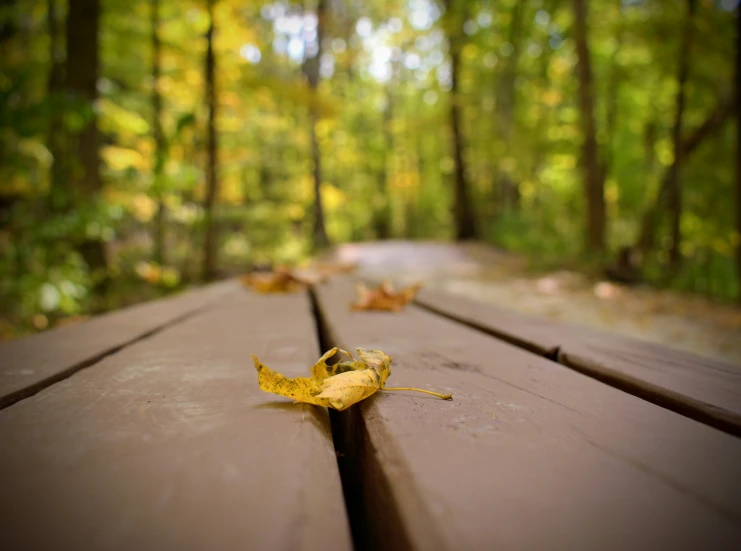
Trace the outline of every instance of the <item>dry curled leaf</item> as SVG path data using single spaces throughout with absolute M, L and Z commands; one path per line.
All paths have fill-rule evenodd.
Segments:
M 413 300 L 422 284 L 416 283 L 400 290 L 398 292 L 394 291 L 392 284 L 386 279 L 376 289 L 370 289 L 360 282 L 356 288 L 356 302 L 350 305 L 352 310 L 370 310 L 391 311 L 396 312 L 402 310 L 409 302 Z
M 291 270 L 284 267 L 279 267 L 271 272 L 252 272 L 241 277 L 242 284 L 260 293 L 292 293 L 303 289 L 308 286 L 316 283 L 320 280 L 307 274 L 299 274 Z
M 303 377 L 287 378 L 262 364 L 256 356 L 252 356 L 258 375 L 259 386 L 263 391 L 291 398 L 297 401 L 336 409 L 341 411 L 381 390 L 412 390 L 431 394 L 444 399 L 453 399 L 451 394 L 446 395 L 414 388 L 385 388 L 386 380 L 390 374 L 390 365 L 392 358 L 378 350 L 367 351 L 361 348 L 357 349 L 359 360 L 354 359 L 350 353 L 335 347 L 324 354 L 311 369 L 311 377 Z M 326 362 L 338 352 L 344 354 L 351 359 L 329 366 Z

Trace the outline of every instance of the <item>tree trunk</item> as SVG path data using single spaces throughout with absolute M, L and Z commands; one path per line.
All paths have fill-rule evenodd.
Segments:
M 454 213 L 455 235 L 457 240 L 473 239 L 478 236 L 476 221 L 473 206 L 471 202 L 469 184 L 467 180 L 467 171 L 463 150 L 462 110 L 460 98 L 459 81 L 461 68 L 462 30 L 465 17 L 455 9 L 455 0 L 445 0 L 445 14 L 448 24 L 448 40 L 451 66 L 450 117 L 454 163 Z
M 215 32 L 214 15 L 214 6 L 215 0 L 208 0 L 209 25 L 207 33 L 207 47 L 205 63 L 205 81 L 206 91 L 205 96 L 208 113 L 207 129 L 206 191 L 204 200 L 205 234 L 202 273 L 202 280 L 207 281 L 215 279 L 217 256 L 217 236 L 213 213 L 214 207 L 218 193 L 217 164 L 217 135 L 215 125 L 217 106 L 215 83 L 215 73 L 214 36 Z
M 606 218 L 603 171 L 599 160 L 596 136 L 596 124 L 594 112 L 594 91 L 588 37 L 586 0 L 574 0 L 574 27 L 576 47 L 578 60 L 577 69 L 579 84 L 579 99 L 583 137 L 582 152 L 582 165 L 587 212 L 586 237 L 587 251 L 601 253 L 605 248 Z
M 387 83 L 386 88 L 386 105 L 383 114 L 382 126 L 384 139 L 383 144 L 383 157 L 381 163 L 381 170 L 378 175 L 379 181 L 379 203 L 375 215 L 375 223 L 376 237 L 382 240 L 390 238 L 390 202 L 388 182 L 389 174 L 389 162 L 393 148 L 393 136 L 391 127 L 393 116 L 393 97 L 390 89 L 391 83 Z
M 523 14 L 526 0 L 521 0 L 515 3 L 511 11 L 509 43 L 514 47 L 503 72 L 496 102 L 496 108 L 499 130 L 499 137 L 504 143 L 504 148 L 508 156 L 512 150 L 511 143 L 516 98 L 515 81 L 517 74 L 517 67 L 521 51 L 521 43 Z M 495 187 L 499 193 L 502 211 L 518 210 L 520 200 L 519 187 L 507 171 L 499 169 L 496 178 Z
M 49 37 L 50 72 L 47 87 L 48 100 L 50 104 L 50 114 L 47 141 L 47 145 L 52 158 L 52 163 L 50 169 L 50 184 L 48 196 L 48 207 L 51 212 L 58 212 L 67 210 L 69 197 L 65 188 L 64 167 L 65 158 L 60 99 L 63 93 L 64 55 L 62 47 L 56 0 L 47 0 L 47 22 Z
M 736 230 L 741 236 L 741 109 L 736 108 Z M 735 97 L 740 99 L 741 95 L 741 5 L 736 11 L 736 70 Z M 736 275 L 738 288 L 737 290 L 739 299 L 741 302 L 741 240 L 736 245 Z
M 532 181 L 539 181 L 539 173 L 546 162 L 548 154 L 550 142 L 547 138 L 548 131 L 552 126 L 557 110 L 541 100 L 539 110 L 537 139 L 535 140 L 531 176 Z M 554 49 L 550 47 L 550 35 L 544 34 L 541 44 L 541 54 L 539 59 L 538 84 L 543 90 L 549 90 L 552 86 L 549 70 Z M 544 1 L 543 9 L 555 19 L 560 8 L 560 0 Z M 538 203 L 538 194 L 536 192 L 534 204 Z
M 673 270 L 679 267 L 681 259 L 681 227 L 682 193 L 680 179 L 682 160 L 681 134 L 685 102 L 685 89 L 689 68 L 689 58 L 693 32 L 693 22 L 696 4 L 696 0 L 688 0 L 687 7 L 687 12 L 685 20 L 680 51 L 678 82 L 675 117 L 672 132 L 674 158 L 670 168 L 667 184 L 671 236 L 670 259 L 670 266 Z
M 155 142 L 154 177 L 154 195 L 157 202 L 157 209 L 154 220 L 154 261 L 161 265 L 165 264 L 165 236 L 166 208 L 164 202 L 164 192 L 162 179 L 165 161 L 166 147 L 161 119 L 162 111 L 162 97 L 158 88 L 160 79 L 161 67 L 161 42 L 159 34 L 160 18 L 160 0 L 151 0 L 151 36 L 153 57 L 152 74 L 153 133 Z
M 70 188 L 74 193 L 75 203 L 79 205 L 98 196 L 102 188 L 99 151 L 100 139 L 94 105 L 98 95 L 96 86 L 99 72 L 99 24 L 101 12 L 100 0 L 69 0 L 66 30 L 67 51 L 65 88 L 73 95 L 85 101 L 90 107 L 87 120 L 83 128 L 75 132 L 70 139 L 70 150 L 77 163 L 70 172 L 69 180 Z M 79 245 L 79 251 L 92 273 L 98 290 L 102 290 L 107 282 L 107 263 L 104 243 L 98 238 L 87 238 Z
M 611 58 L 611 70 L 609 78 L 606 106 L 605 119 L 605 132 L 606 138 L 605 149 L 601 167 L 602 171 L 601 179 L 605 183 L 609 174 L 613 157 L 612 153 L 617 120 L 620 82 L 620 69 L 618 59 L 623 42 L 624 32 L 622 0 L 617 0 L 618 20 L 618 29 L 616 39 L 616 46 Z
M 650 176 L 654 174 L 656 165 L 656 156 L 655 149 L 657 138 L 657 122 L 653 116 L 645 125 L 644 130 L 644 149 L 645 153 L 644 164 L 644 171 L 645 175 Z
M 686 162 L 688 157 L 702 144 L 704 140 L 720 129 L 736 108 L 736 100 L 732 94 L 720 101 L 716 107 L 700 126 L 695 129 L 691 134 L 682 140 L 681 144 L 680 153 L 675 155 L 672 166 L 679 158 Z M 653 204 L 644 212 L 635 246 L 644 256 L 654 248 L 656 233 L 656 228 L 660 211 L 666 201 L 669 194 L 669 187 L 673 169 L 671 164 L 662 178 L 658 194 Z
M 321 153 L 316 132 L 317 119 L 319 119 L 313 106 L 310 115 L 312 156 L 313 160 L 314 197 L 313 212 L 313 224 L 312 228 L 313 244 L 314 250 L 320 250 L 329 246 L 329 240 L 326 232 L 324 214 L 321 193 L 322 172 L 321 163 Z
M 305 64 L 305 71 L 313 98 L 310 107 L 310 133 L 313 163 L 314 195 L 312 237 L 314 250 L 320 250 L 330 245 L 325 226 L 325 220 L 321 194 L 322 171 L 321 166 L 321 153 L 316 130 L 318 119 L 316 104 L 316 98 L 320 75 L 319 71 L 322 52 L 322 47 L 327 15 L 327 0 L 319 0 L 316 8 L 317 24 L 317 54 L 312 58 L 307 60 Z

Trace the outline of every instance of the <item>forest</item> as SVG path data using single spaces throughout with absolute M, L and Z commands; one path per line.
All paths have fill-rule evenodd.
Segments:
M 345 242 L 398 239 L 486 242 L 544 265 L 614 266 L 623 278 L 730 302 L 741 297 L 741 130 L 737 110 L 741 84 L 739 0 L 103 0 L 0 0 L 0 336 L 7 339 L 265 265 L 297 265 L 331 245 Z

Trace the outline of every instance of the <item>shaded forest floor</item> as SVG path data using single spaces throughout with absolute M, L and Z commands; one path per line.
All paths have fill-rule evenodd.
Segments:
M 427 288 L 449 292 L 537 317 L 583 325 L 643 339 L 706 356 L 741 364 L 741 309 L 732 305 L 716 303 L 708 299 L 644 286 L 629 287 L 612 283 L 574 271 L 564 270 L 545 272 L 535 270 L 525 259 L 483 244 L 456 244 L 432 242 L 389 241 L 385 242 L 344 244 L 337 247 L 330 256 L 336 261 L 359 263 L 357 275 L 372 278 L 389 278 L 398 283 L 423 282 Z

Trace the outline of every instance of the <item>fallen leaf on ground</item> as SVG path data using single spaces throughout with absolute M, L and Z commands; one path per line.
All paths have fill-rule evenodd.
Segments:
M 279 267 L 271 272 L 252 272 L 241 277 L 242 284 L 260 293 L 292 293 L 303 289 L 320 281 L 319 278 L 297 273 L 289 269 L 283 267 Z
M 413 300 L 422 284 L 416 283 L 410 286 L 395 292 L 391 283 L 386 280 L 381 283 L 377 288 L 371 289 L 360 283 L 356 286 L 357 301 L 349 306 L 354 310 L 369 310 L 392 311 L 396 312 L 401 310 L 405 307 L 407 303 Z
M 341 411 L 381 390 L 410 390 L 426 393 L 448 400 L 452 399 L 452 394 L 442 394 L 415 388 L 385 388 L 386 380 L 390 374 L 390 365 L 392 358 L 378 350 L 357 349 L 359 360 L 355 359 L 350 353 L 335 347 L 324 354 L 311 369 L 311 377 L 303 377 L 287 378 L 262 364 L 256 356 L 252 356 L 258 375 L 259 386 L 263 391 L 295 399 L 295 401 L 333 408 Z M 338 352 L 347 356 L 351 359 L 329 366 L 326 362 Z

